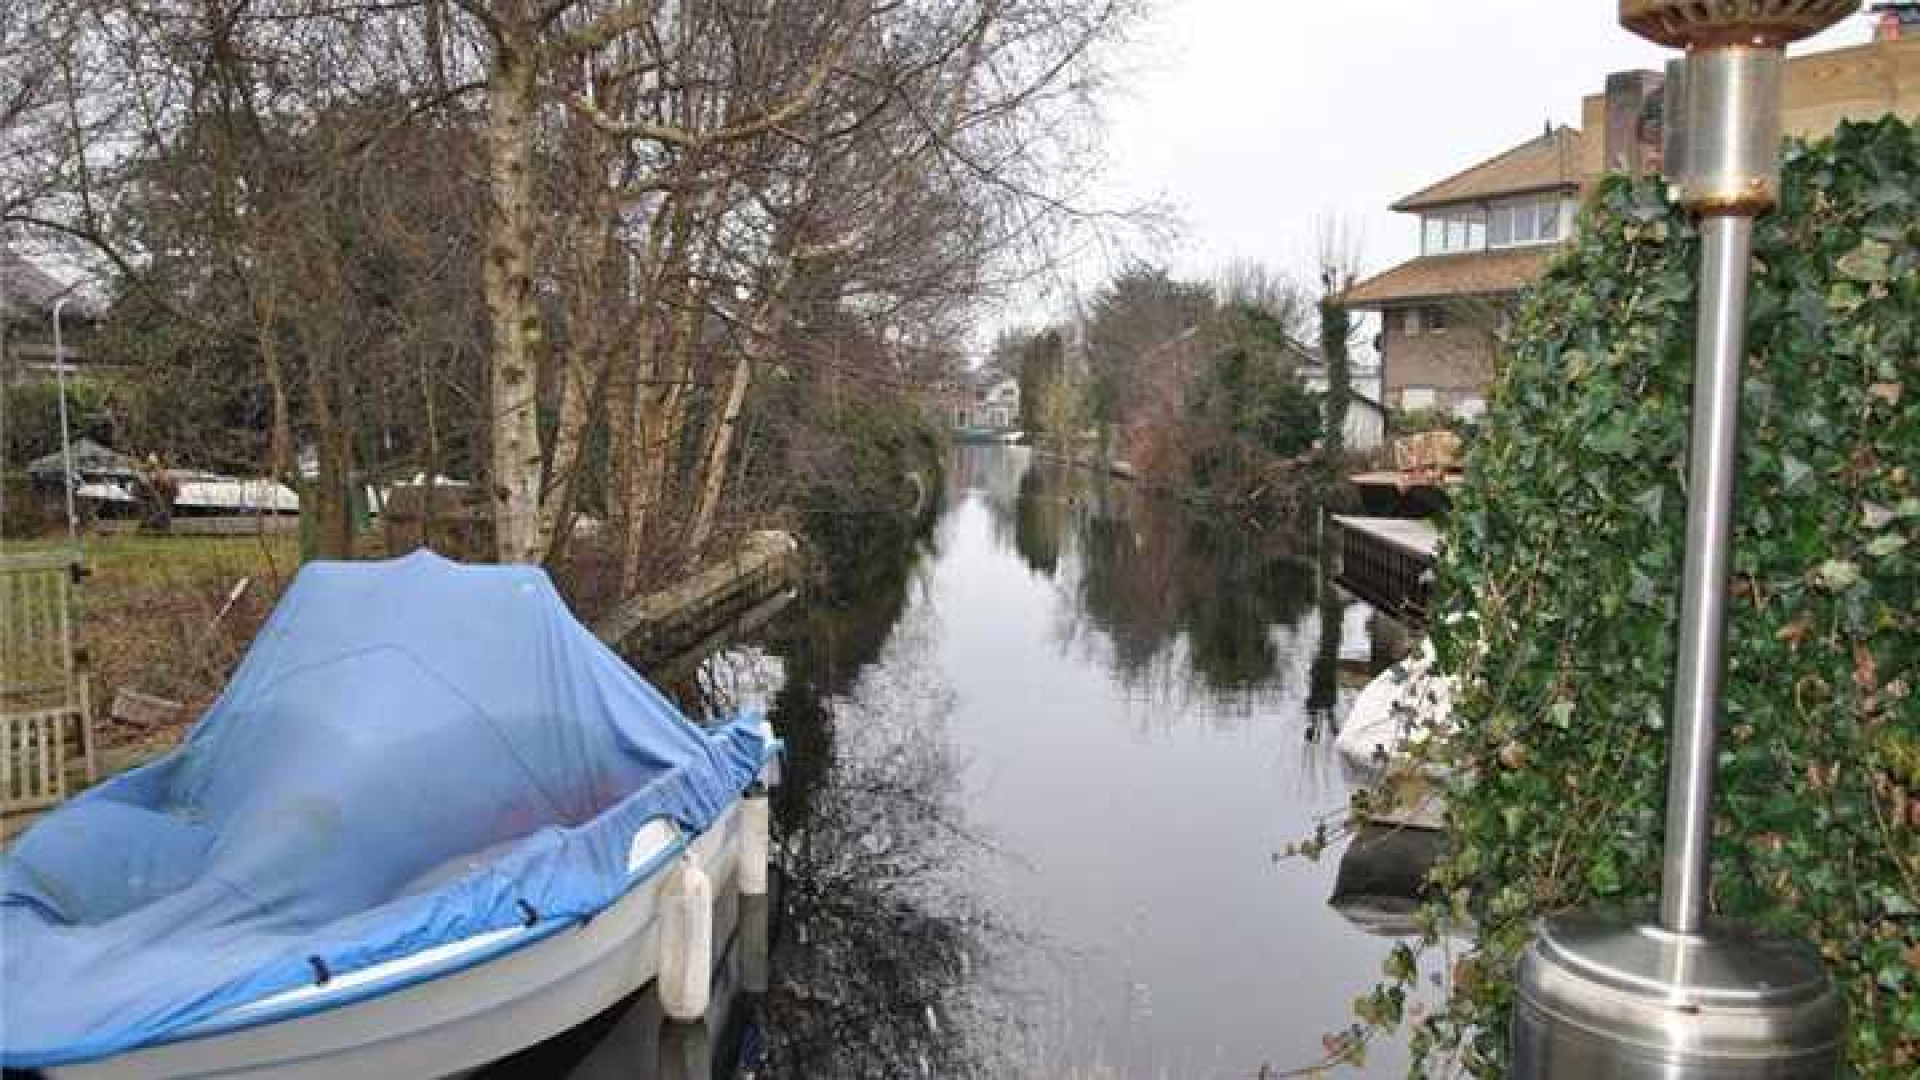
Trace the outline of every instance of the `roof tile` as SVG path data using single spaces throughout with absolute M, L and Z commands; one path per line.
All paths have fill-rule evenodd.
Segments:
M 1395 303 L 1455 297 L 1490 296 L 1519 292 L 1538 281 L 1560 249 L 1556 245 L 1501 251 L 1419 257 L 1361 282 L 1346 292 L 1344 299 L 1349 306 L 1366 309 Z
M 1559 127 L 1400 200 L 1391 209 L 1407 212 L 1456 203 L 1579 185 L 1583 133 L 1571 127 Z

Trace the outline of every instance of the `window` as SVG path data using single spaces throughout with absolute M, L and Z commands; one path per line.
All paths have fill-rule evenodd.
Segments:
M 1426 326 L 1429 333 L 1442 334 L 1446 332 L 1450 325 L 1450 312 L 1444 306 L 1435 306 L 1426 309 L 1425 318 Z
M 1514 217 L 1510 207 L 1496 207 L 1490 212 L 1489 231 L 1490 246 L 1497 248 L 1509 246 L 1513 243 Z
M 1467 395 L 1457 398 L 1452 404 L 1451 411 L 1456 418 L 1467 420 L 1476 420 L 1485 415 L 1487 408 L 1487 404 L 1484 398 L 1476 395 Z
M 1418 337 L 1424 332 L 1424 312 L 1422 308 L 1416 307 L 1410 307 L 1403 310 L 1403 333 L 1409 337 Z
M 1423 217 L 1422 252 L 1427 255 L 1455 253 L 1484 250 L 1487 240 L 1487 215 L 1482 209 L 1474 208 L 1429 214 Z
M 1567 234 L 1566 224 L 1571 218 L 1572 201 L 1555 196 L 1511 200 L 1494 204 L 1489 213 L 1489 244 L 1495 248 L 1535 245 L 1557 242 Z

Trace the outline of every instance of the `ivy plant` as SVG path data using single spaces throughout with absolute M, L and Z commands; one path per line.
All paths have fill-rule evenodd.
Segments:
M 1505 1075 L 1516 961 L 1539 917 L 1579 904 L 1649 906 L 1658 894 L 1669 714 L 1682 559 L 1698 245 L 1695 223 L 1653 182 L 1610 179 L 1593 195 L 1573 244 L 1522 306 L 1482 438 L 1475 443 L 1449 525 L 1434 604 L 1433 637 L 1443 667 L 1459 677 L 1455 734 L 1426 750 L 1446 769 L 1449 852 L 1436 867 L 1424 924 L 1429 949 L 1460 933 L 1472 940 L 1445 971 L 1443 1003 L 1410 1021 L 1415 1075 Z M 1920 131 L 1892 117 L 1787 149 L 1781 206 L 1756 225 L 1725 711 L 1721 723 L 1711 902 L 1715 911 L 1815 942 L 1844 991 L 1849 1010 L 1848 1059 L 1861 1077 L 1920 1076 L 1920 311 Z M 1367 1025 L 1399 1020 L 1423 966 L 1397 947 L 1382 985 L 1360 1002 Z

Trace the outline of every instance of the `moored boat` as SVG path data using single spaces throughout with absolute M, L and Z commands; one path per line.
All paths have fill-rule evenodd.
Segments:
M 462 566 L 422 553 L 383 563 L 314 564 L 301 572 L 216 704 L 174 754 L 87 792 L 43 819 L 0 859 L 0 1063 L 53 1078 L 456 1076 L 590 1019 L 662 974 L 705 988 L 712 942 L 697 940 L 716 896 L 764 887 L 763 783 L 771 780 L 778 743 L 757 716 L 708 730 L 693 724 L 575 620 L 538 568 Z
M 1432 644 L 1424 639 L 1414 654 L 1379 673 L 1357 696 L 1334 743 L 1346 770 L 1363 781 L 1375 779 L 1395 765 L 1411 760 L 1415 749 L 1437 735 L 1443 736 L 1452 732 L 1451 702 L 1456 680 L 1438 671 Z

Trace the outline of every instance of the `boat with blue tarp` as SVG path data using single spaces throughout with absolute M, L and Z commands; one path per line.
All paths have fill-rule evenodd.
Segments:
M 738 716 L 715 728 L 696 725 L 577 621 L 540 568 L 460 565 L 423 551 L 379 563 L 311 563 L 300 572 L 214 706 L 173 754 L 87 791 L 40 820 L 0 862 L 0 1065 L 66 1078 L 443 1076 L 460 1074 L 589 1019 L 659 976 L 704 989 L 712 942 L 696 940 L 716 894 L 765 887 L 764 784 L 772 780 L 780 744 L 759 716 Z

